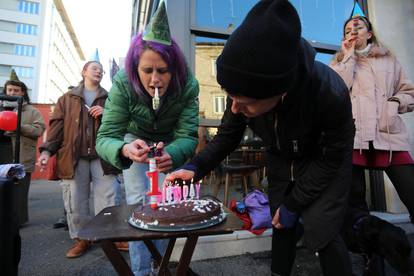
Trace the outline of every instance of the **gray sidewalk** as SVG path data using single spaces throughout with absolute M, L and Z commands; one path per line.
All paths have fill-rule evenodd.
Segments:
M 85 255 L 75 259 L 69 259 L 65 257 L 66 252 L 72 244 L 68 232 L 62 229 L 53 229 L 52 226 L 63 213 L 63 206 L 59 182 L 49 181 L 33 181 L 30 188 L 29 206 L 30 210 L 30 222 L 22 228 L 20 232 L 22 239 L 22 256 L 19 268 L 19 275 L 25 276 L 40 275 L 116 275 L 115 271 L 98 245 L 94 245 Z M 191 262 L 191 268 L 200 275 L 270 275 L 270 251 L 252 254 L 246 254 L 238 256 Z M 305 249 L 299 248 L 297 254 L 297 259 L 293 275 L 308 276 L 321 275 L 317 257 Z M 360 270 L 360 258 L 353 257 L 355 270 Z M 389 269 L 386 275 L 399 275 Z M 128 253 L 123 253 L 124 257 L 129 261 Z M 410 239 L 414 241 L 411 234 Z

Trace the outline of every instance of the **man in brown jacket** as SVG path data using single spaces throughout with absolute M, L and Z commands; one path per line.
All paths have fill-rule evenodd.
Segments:
M 84 66 L 82 72 L 83 79 L 80 84 L 59 98 L 50 120 L 50 127 L 47 140 L 40 148 L 39 165 L 45 169 L 50 156 L 57 154 L 57 174 L 62 180 L 63 197 L 70 235 L 75 240 L 75 244 L 70 248 L 66 255 L 69 258 L 79 257 L 91 246 L 89 242 L 78 239 L 78 232 L 92 217 L 106 207 L 116 205 L 116 199 L 120 189 L 115 177 L 120 171 L 102 161 L 98 156 L 95 150 L 95 144 L 97 131 L 100 125 L 103 108 L 108 92 L 100 86 L 103 74 L 102 64 L 95 61 L 89 61 Z M 89 213 L 89 200 L 93 196 L 94 208 L 94 214 Z

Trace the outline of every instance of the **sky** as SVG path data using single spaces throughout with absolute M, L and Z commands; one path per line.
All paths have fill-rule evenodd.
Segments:
M 96 47 L 98 49 L 101 63 L 102 63 L 106 72 L 102 81 L 101 85 L 109 91 L 111 84 L 109 77 L 109 62 L 113 57 L 118 62 L 119 57 L 125 57 L 130 43 L 132 14 L 132 0 L 62 0 L 86 59 L 89 60 L 94 55 Z

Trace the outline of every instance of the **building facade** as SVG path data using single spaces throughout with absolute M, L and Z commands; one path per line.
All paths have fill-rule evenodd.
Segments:
M 33 103 L 53 103 L 66 91 L 68 86 L 75 85 L 79 82 L 82 63 L 85 58 L 61 0 L 1 0 L 0 5 L 0 87 L 8 80 L 11 69 L 15 69 L 18 76 L 29 88 L 29 95 Z

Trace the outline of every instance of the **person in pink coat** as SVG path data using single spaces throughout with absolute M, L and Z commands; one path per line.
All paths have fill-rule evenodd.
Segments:
M 414 111 L 414 86 L 407 77 L 402 67 L 394 55 L 377 40 L 370 21 L 365 16 L 355 16 L 348 19 L 344 24 L 342 44 L 340 51 L 336 53 L 330 65 L 343 79 L 349 90 L 352 103 L 352 111 L 356 129 L 354 142 L 352 184 L 344 228 L 347 233 L 361 229 L 367 229 L 366 225 L 373 225 L 373 221 L 381 220 L 370 215 L 365 198 L 366 187 L 364 169 L 384 170 L 390 178 L 400 198 L 407 208 L 413 223 L 414 207 L 414 162 L 409 152 L 410 148 L 408 133 L 400 114 Z M 380 224 L 385 225 L 382 219 Z

